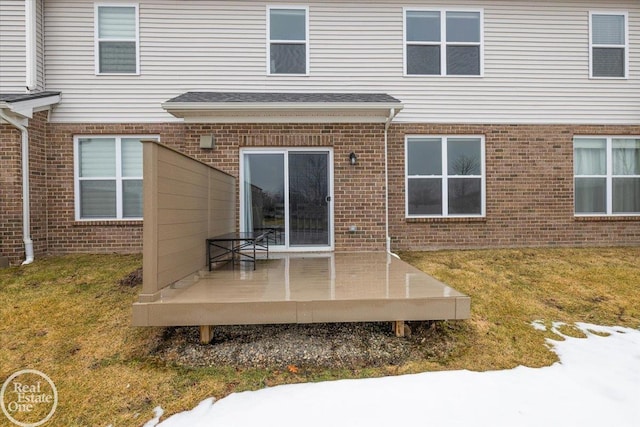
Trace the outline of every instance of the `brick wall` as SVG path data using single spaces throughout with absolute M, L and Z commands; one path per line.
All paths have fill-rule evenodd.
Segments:
M 0 126 L 0 255 L 8 257 L 11 264 L 16 264 L 24 260 L 22 193 L 21 134 L 15 127 L 6 124 Z M 30 182 L 29 189 L 31 197 L 30 208 L 31 222 L 31 237 L 33 242 L 35 255 L 38 256 L 47 253 L 47 244 L 46 221 L 47 214 L 46 203 L 46 174 L 45 151 L 45 137 L 47 116 L 47 112 L 38 112 L 29 121 L 29 154 Z
M 112 252 L 129 253 L 142 252 L 142 221 L 75 221 L 73 135 L 159 135 L 164 143 L 180 148 L 184 137 L 182 124 L 54 124 L 48 124 L 47 135 L 48 221 L 48 254 L 56 254 L 86 252 L 93 253 L 108 253 Z
M 230 124 L 219 125 L 199 124 L 187 124 L 185 132 L 185 150 L 187 154 L 237 177 L 239 173 L 239 149 L 245 147 L 320 147 L 333 149 L 334 163 L 334 217 L 335 249 L 352 251 L 365 250 L 385 250 L 384 173 L 384 129 L 382 124 Z M 215 134 L 216 146 L 214 150 L 204 150 L 199 148 L 200 135 Z M 358 163 L 355 167 L 349 164 L 349 155 L 352 151 L 358 155 Z M 348 231 L 351 225 L 357 226 L 358 230 L 355 234 Z M 241 218 L 238 211 L 237 218 Z
M 110 125 L 50 124 L 48 134 L 49 215 L 48 228 L 49 252 L 53 254 L 72 252 L 136 252 L 141 250 L 141 222 L 77 222 L 74 217 L 73 156 L 73 136 L 81 134 L 159 134 L 162 142 L 175 147 L 189 155 L 236 177 L 239 175 L 239 147 L 307 147 L 312 146 L 332 148 L 334 155 L 334 180 L 335 246 L 337 250 L 384 250 L 384 133 L 382 125 L 359 124 L 314 124 L 310 125 L 262 124 L 247 125 L 237 124 Z M 215 134 L 216 146 L 213 150 L 199 148 L 200 135 Z M 358 166 L 349 165 L 348 156 L 353 151 L 359 155 Z M 357 225 L 357 233 L 348 233 L 350 225 Z
M 550 246 L 640 245 L 640 219 L 634 217 L 582 219 L 573 216 L 573 135 L 640 135 L 640 126 L 587 126 L 395 124 L 389 130 L 390 231 L 393 250 L 419 249 Z M 73 135 L 134 135 L 160 135 L 161 141 L 237 177 L 239 172 L 239 150 L 243 147 L 326 147 L 334 149 L 334 186 L 335 250 L 384 250 L 384 129 L 380 124 L 191 124 L 174 123 L 152 124 L 52 124 L 44 125 L 45 113 L 38 113 L 30 123 L 31 142 L 32 224 L 35 250 L 38 255 L 77 252 L 140 252 L 142 248 L 142 222 L 76 222 L 74 208 Z M 404 209 L 404 138 L 405 134 L 484 135 L 486 147 L 486 217 L 481 219 L 406 219 Z M 0 185 L 0 255 L 9 256 L 14 263 L 23 257 L 20 162 L 20 132 L 4 124 L 0 129 Z M 217 146 L 212 150 L 199 149 L 199 137 L 208 134 L 215 134 Z M 347 158 L 352 151 L 358 155 L 358 165 L 351 166 Z M 352 224 L 359 228 L 354 235 L 347 231 Z M 42 158 L 46 158 L 46 169 L 42 165 Z
M 24 255 L 24 247 L 22 241 L 22 205 L 21 160 L 21 133 L 11 125 L 6 124 L 0 126 L 0 256 L 8 257 L 11 263 L 17 263 Z
M 47 221 L 48 215 L 47 184 L 46 156 L 47 146 L 46 132 L 47 128 L 47 120 L 48 112 L 44 111 L 43 112 L 35 113 L 33 118 L 29 120 L 29 157 L 30 179 L 30 196 L 31 236 L 34 247 L 34 252 L 36 257 L 41 256 L 48 253 Z
M 415 249 L 470 248 L 532 246 L 573 246 L 640 245 L 640 217 L 582 219 L 574 217 L 573 180 L 573 135 L 640 135 L 640 126 L 480 125 L 442 125 L 396 124 L 391 126 L 389 135 L 390 203 L 390 233 L 392 237 L 392 247 L 397 250 Z M 484 135 L 486 152 L 486 219 L 405 219 L 404 164 L 404 143 L 406 134 L 445 135 Z

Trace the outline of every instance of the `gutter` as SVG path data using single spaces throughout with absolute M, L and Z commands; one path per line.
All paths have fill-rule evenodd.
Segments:
M 386 246 L 386 252 L 397 257 L 398 256 L 391 252 L 391 238 L 389 234 L 389 189 L 388 166 L 388 130 L 392 121 L 397 115 L 402 107 L 399 108 L 391 108 L 387 119 L 384 126 L 384 132 L 385 178 L 385 224 Z
M 34 256 L 33 243 L 30 234 L 30 203 L 29 180 L 29 148 L 28 144 L 29 140 L 28 132 L 27 128 L 8 116 L 3 109 L 0 109 L 0 117 L 20 131 L 21 135 L 22 187 L 23 193 L 22 197 L 23 205 L 23 239 L 25 247 L 25 260 L 21 265 L 26 265 L 31 264 L 34 260 Z

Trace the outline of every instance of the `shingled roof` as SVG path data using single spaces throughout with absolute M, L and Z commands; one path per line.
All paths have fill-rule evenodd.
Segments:
M 279 121 L 304 123 L 335 122 L 354 122 L 389 123 L 403 108 L 401 101 L 387 94 L 381 93 L 318 93 L 282 92 L 215 92 L 194 91 L 184 93 L 161 104 L 162 108 L 174 116 L 193 122 L 250 123 Z
M 266 92 L 187 92 L 169 100 L 168 103 L 332 103 L 382 103 L 387 104 L 400 103 L 399 100 L 387 94 L 381 93 L 288 93 Z
M 26 101 L 52 96 L 60 95 L 60 92 L 48 91 L 42 91 L 44 92 L 30 93 L 0 93 L 0 102 L 11 103 Z

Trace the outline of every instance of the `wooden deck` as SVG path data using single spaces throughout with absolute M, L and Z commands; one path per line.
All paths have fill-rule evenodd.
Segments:
M 156 301 L 135 303 L 133 309 L 133 325 L 138 326 L 168 326 L 340 322 L 467 319 L 470 315 L 470 298 L 387 253 L 270 253 L 270 259 L 259 259 L 255 272 L 252 267 L 227 265 L 211 272 L 202 271 L 194 277 L 183 280 L 163 290 Z

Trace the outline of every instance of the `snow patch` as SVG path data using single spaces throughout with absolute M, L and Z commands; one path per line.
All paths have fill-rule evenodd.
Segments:
M 160 421 L 160 419 L 164 413 L 164 410 L 159 406 L 158 406 L 153 409 L 154 417 L 154 418 L 150 420 L 143 425 L 143 427 L 153 427 L 157 426 Z
M 549 367 L 533 368 L 520 366 L 510 370 L 484 372 L 458 371 L 443 371 L 391 377 L 286 385 L 249 392 L 235 393 L 214 403 L 212 398 L 204 400 L 193 410 L 177 414 L 158 424 L 159 414 L 143 427 L 266 426 L 282 427 L 347 425 L 385 426 L 400 425 L 409 427 L 429 425 L 446 426 L 470 425 L 500 427 L 553 425 L 560 426 L 600 427 L 604 425 L 620 427 L 638 427 L 640 423 L 640 330 L 620 327 L 607 327 L 582 323 L 575 324 L 588 338 L 575 338 L 558 332 L 563 323 L 553 322 L 551 330 L 562 337 L 564 341 L 547 340 L 548 345 L 558 354 L 560 361 Z M 538 330 L 543 323 L 538 321 L 531 325 Z
M 535 329 L 541 331 L 546 331 L 547 329 L 542 320 L 536 320 L 532 322 L 531 321 L 531 326 Z

